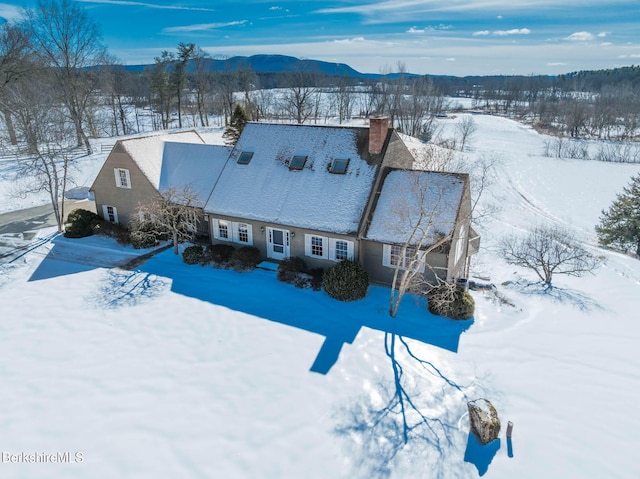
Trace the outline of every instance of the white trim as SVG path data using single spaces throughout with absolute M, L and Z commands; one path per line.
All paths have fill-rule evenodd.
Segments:
M 114 172 L 116 185 L 119 188 L 131 189 L 130 174 L 128 169 L 120 168 L 114 168 Z M 125 175 L 124 182 L 122 180 L 121 172 L 124 172 Z
M 339 262 L 343 259 L 354 260 L 354 242 L 348 240 L 336 238 L 329 238 L 329 259 L 333 261 Z M 347 244 L 347 257 L 339 259 L 336 256 L 336 249 L 337 251 L 336 245 L 339 241 Z
M 278 260 L 281 260 L 290 257 L 290 234 L 289 230 L 286 230 L 277 228 L 267 227 L 266 229 L 267 245 L 267 257 Z M 273 235 L 274 231 L 279 231 L 283 233 L 283 244 L 274 244 L 273 239 Z M 281 252 L 275 250 L 276 245 L 278 247 L 282 246 L 283 251 Z
M 247 223 L 241 222 L 232 222 L 233 236 L 233 241 L 241 244 L 248 245 L 253 245 L 252 229 L 252 225 Z M 240 227 L 244 226 L 246 230 L 247 236 L 248 237 L 247 241 L 242 241 L 240 238 Z
M 397 245 L 383 244 L 383 252 L 382 265 L 388 267 L 393 268 L 397 267 L 402 270 L 407 269 L 407 253 L 408 249 L 414 247 L 408 247 L 405 251 L 404 257 L 401 260 L 401 264 L 399 265 L 392 264 L 391 259 L 391 254 L 392 246 L 396 246 L 402 249 L 403 245 Z M 426 252 L 420 251 L 418 255 L 418 259 L 419 265 L 417 271 L 422 273 L 425 269 L 426 257 Z
M 315 234 L 305 234 L 305 255 L 309 257 L 321 259 L 329 259 L 329 252 L 328 237 L 322 236 Z M 320 246 L 322 253 L 321 255 L 313 254 L 312 242 L 314 238 L 320 240 Z
M 114 206 L 108 205 L 104 205 L 102 206 L 103 214 L 103 218 L 107 221 L 109 221 L 115 224 L 119 224 L 118 217 L 117 208 Z M 109 212 L 109 208 L 113 209 L 112 210 L 111 215 Z M 113 216 L 113 221 L 111 220 L 111 216 Z
M 213 234 L 214 238 L 223 241 L 233 241 L 233 235 L 232 222 L 225 220 L 217 219 L 213 219 Z M 226 226 L 227 237 L 220 235 L 220 226 L 222 225 Z

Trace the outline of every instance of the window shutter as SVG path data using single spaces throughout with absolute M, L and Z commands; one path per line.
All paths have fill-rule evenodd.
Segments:
M 131 183 L 129 170 L 127 169 L 124 170 L 125 172 L 127 184 L 126 188 L 131 188 Z
M 312 235 L 308 234 L 305 234 L 305 255 L 308 256 L 312 256 L 311 253 L 311 239 Z
M 114 168 L 115 183 L 117 187 L 122 187 L 120 178 L 119 174 L 119 170 L 118 168 Z
M 423 273 L 425 270 L 426 256 L 426 252 L 422 251 L 421 250 L 418 254 L 418 258 L 419 264 L 418 269 L 417 267 L 418 272 Z
M 383 266 L 392 267 L 394 266 L 391 263 L 391 245 L 385 244 L 383 246 L 383 257 L 382 262 Z
M 104 205 L 102 206 L 103 216 L 104 220 L 109 221 L 108 206 L 109 205 Z
M 330 237 L 329 242 L 329 259 L 336 261 L 336 239 Z
M 349 260 L 354 260 L 354 242 L 350 241 L 347 241 L 347 248 L 348 248 L 347 252 L 347 256 Z
M 213 235 L 215 239 L 220 239 L 219 232 L 219 220 L 217 219 L 213 219 L 212 223 L 213 225 Z
M 231 230 L 233 231 L 230 231 L 231 236 L 230 240 L 231 239 L 235 242 L 239 242 L 239 224 L 236 222 L 232 222 L 231 225 Z
M 248 242 L 247 244 L 249 245 L 253 245 L 252 226 L 251 224 L 247 224 Z

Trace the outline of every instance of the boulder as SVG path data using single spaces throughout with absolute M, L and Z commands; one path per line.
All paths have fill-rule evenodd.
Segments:
M 478 399 L 467 403 L 468 407 L 471 431 L 475 434 L 482 445 L 485 445 L 498 438 L 501 426 L 496 409 L 487 399 Z

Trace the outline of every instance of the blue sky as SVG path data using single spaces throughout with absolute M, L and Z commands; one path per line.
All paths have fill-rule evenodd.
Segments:
M 375 73 L 386 70 L 396 70 L 400 61 L 409 72 L 424 74 L 478 75 L 501 74 L 555 74 L 578 70 L 609 68 L 640 63 L 640 0 L 510 0 L 389 0 L 369 1 L 353 0 L 335 1 L 289 0 L 209 1 L 183 0 L 78 0 L 102 29 L 104 40 L 110 51 L 124 64 L 149 63 L 163 50 L 174 50 L 178 42 L 193 42 L 214 56 L 250 55 L 268 53 L 345 63 L 362 72 Z M 35 4 L 30 0 L 0 3 L 0 16 L 11 19 L 16 17 L 21 7 Z

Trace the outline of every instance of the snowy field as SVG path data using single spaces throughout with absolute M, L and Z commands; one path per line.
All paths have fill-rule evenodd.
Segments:
M 469 162 L 483 155 L 499 158 L 498 175 L 482 201 L 502 207 L 481 229 L 483 248 L 473 263 L 473 275 L 493 284 L 513 306 L 476 291 L 476 319 L 457 323 L 429 315 L 420 299 L 406 298 L 396 319 L 387 317 L 388 289 L 372 286 L 366 299 L 344 305 L 324 295 L 277 282 L 274 272 L 238 273 L 185 264 L 167 250 L 133 271 L 105 267 L 105 261 L 125 261 L 132 252 L 89 240 L 57 240 L 0 269 L 0 477 L 5 478 L 327 478 L 568 478 L 640 478 L 640 463 L 635 457 L 640 420 L 633 403 L 640 389 L 639 344 L 640 261 L 596 248 L 593 228 L 600 215 L 640 166 L 542 158 L 544 137 L 514 121 L 488 116 L 473 116 L 479 126 L 466 151 Z M 505 264 L 494 252 L 495 242 L 503 235 L 545 223 L 564 225 L 605 260 L 595 275 L 582 278 L 556 277 L 553 292 L 518 285 L 518 279 L 534 280 L 532 273 Z M 504 427 L 499 440 L 482 449 L 469 436 L 465 401 L 485 397 L 496 406 Z M 25 463 L 4 461 L 12 455 L 69 453 L 79 463 Z M 451 133 L 459 118 L 442 120 L 443 134 Z M 504 437 L 507 420 L 515 423 L 511 442 Z

